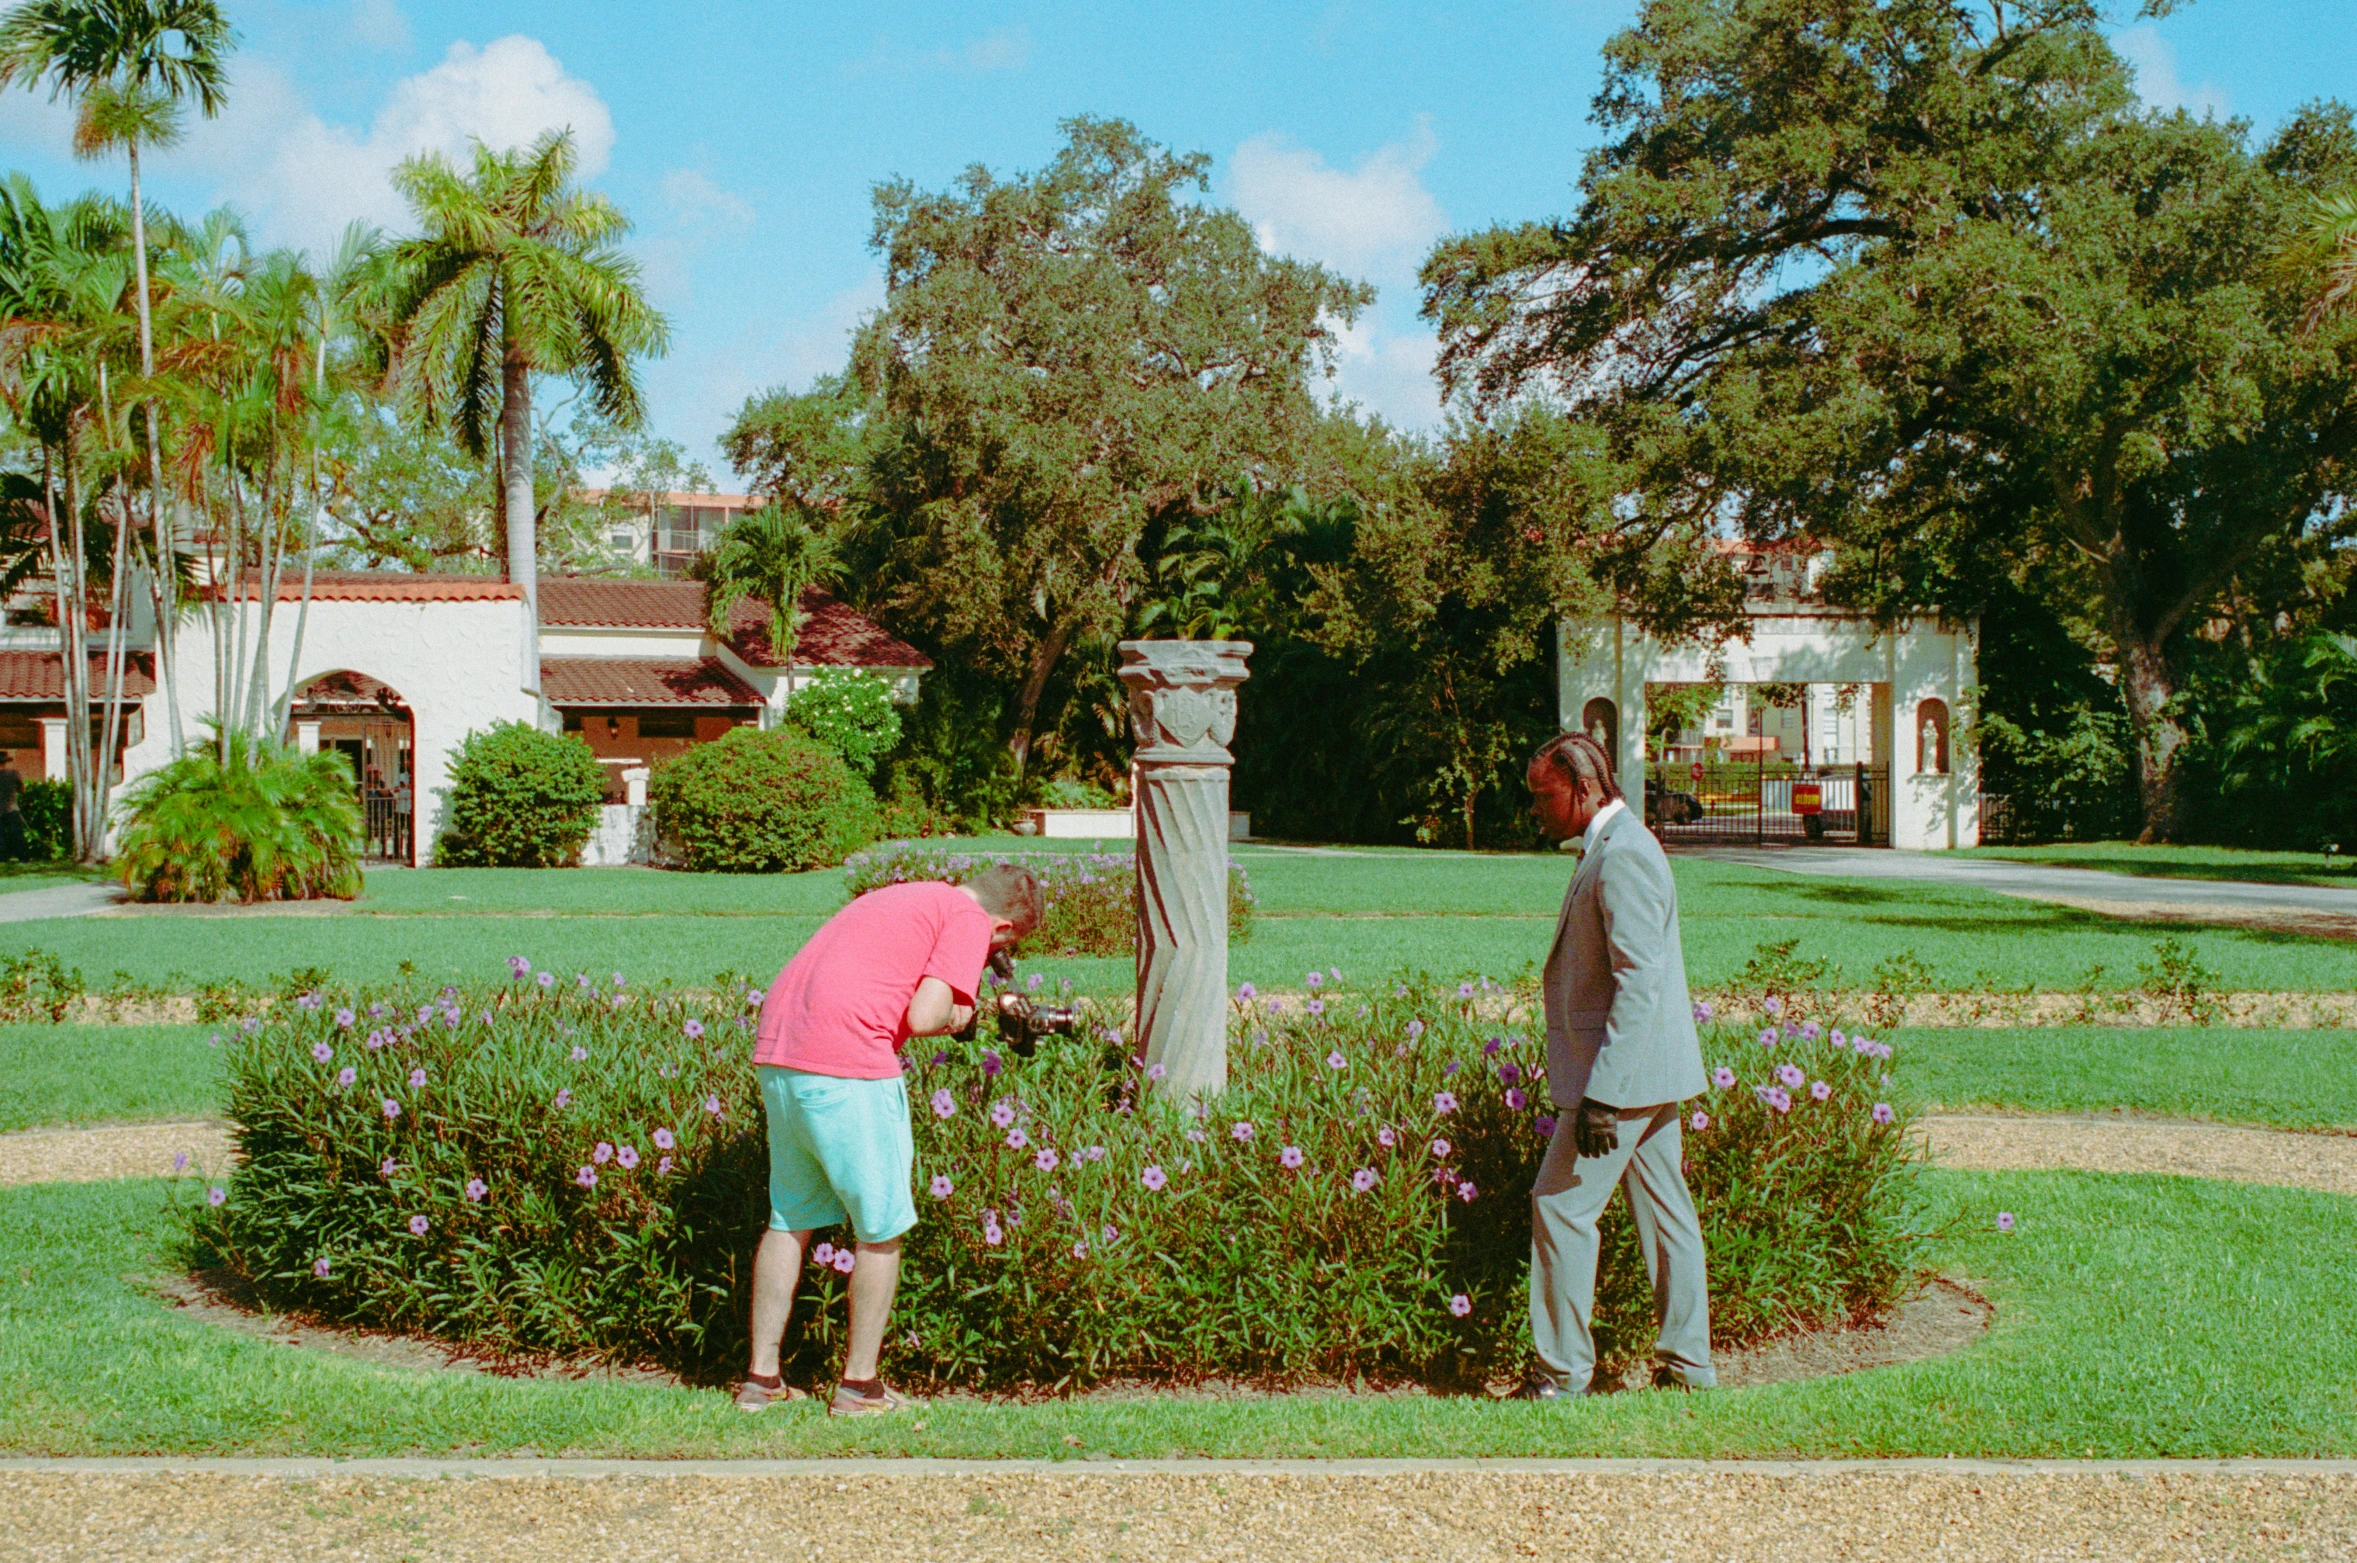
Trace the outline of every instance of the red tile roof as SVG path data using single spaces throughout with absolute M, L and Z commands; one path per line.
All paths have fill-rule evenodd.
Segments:
M 704 630 L 704 586 L 696 581 L 637 581 L 574 577 L 545 578 L 539 585 L 540 619 L 546 626 L 644 628 Z M 829 593 L 814 588 L 804 591 L 800 605 L 805 617 L 796 639 L 795 660 L 803 665 L 914 668 L 931 668 L 929 659 Z M 779 665 L 767 635 L 768 604 L 759 598 L 741 600 L 732 611 L 726 642 L 748 662 L 765 668 Z
M 521 586 L 489 576 L 423 574 L 391 571 L 317 571 L 312 578 L 311 594 L 313 601 L 433 601 L 522 600 Z M 280 580 L 276 599 L 284 603 L 302 599 L 303 581 L 299 568 Z M 259 595 L 259 581 L 247 580 L 243 593 L 249 600 Z
M 65 697 L 61 653 L 25 650 L 0 651 L 0 702 L 63 702 Z M 127 697 L 141 697 L 153 692 L 152 660 L 146 653 L 126 653 L 122 690 Z M 107 661 L 103 655 L 91 658 L 91 673 L 88 686 L 94 697 L 104 698 Z
M 596 657 L 550 657 L 541 661 L 542 689 L 549 703 L 558 707 L 587 706 L 612 707 L 667 706 L 741 707 L 762 705 L 761 695 L 715 659 L 651 659 Z

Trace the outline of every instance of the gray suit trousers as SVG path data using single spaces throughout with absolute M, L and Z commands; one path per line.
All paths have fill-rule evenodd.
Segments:
M 1708 1296 L 1702 1232 L 1683 1174 L 1679 1104 L 1620 1109 L 1619 1147 L 1602 1158 L 1580 1158 L 1574 1147 L 1574 1113 L 1562 1115 L 1533 1186 L 1530 1302 L 1533 1336 L 1543 1372 L 1562 1388 L 1577 1393 L 1588 1386 L 1596 1357 L 1591 1327 L 1599 1249 L 1598 1222 L 1616 1184 L 1626 1189 L 1636 1236 L 1647 1266 L 1658 1326 L 1658 1360 L 1687 1385 L 1702 1388 L 1716 1384 L 1709 1352 Z

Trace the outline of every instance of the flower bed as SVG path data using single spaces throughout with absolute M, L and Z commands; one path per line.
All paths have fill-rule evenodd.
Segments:
M 977 1045 L 920 1048 L 909 1078 L 917 1120 L 919 1226 L 909 1234 L 886 1371 L 906 1381 L 986 1387 L 1076 1386 L 1107 1379 L 1470 1377 L 1519 1370 L 1526 1358 L 1527 1192 L 1549 1129 L 1537 1029 L 1500 1029 L 1475 985 L 1401 981 L 1359 989 L 1316 975 L 1312 1001 L 1276 1014 L 1246 988 L 1236 1002 L 1230 1090 L 1199 1116 L 1150 1096 L 1126 1040 L 1105 1028 L 1019 1061 Z M 614 977 L 536 975 L 489 987 L 402 996 L 308 996 L 238 1028 L 229 1063 L 240 1168 L 221 1199 L 194 1211 L 197 1257 L 242 1273 L 269 1303 L 357 1324 L 426 1332 L 499 1352 L 600 1353 L 718 1375 L 741 1365 L 750 1250 L 765 1223 L 766 1153 L 746 1038 L 755 993 L 731 979 L 718 997 L 635 993 Z M 1712 1027 L 1707 1047 L 1720 1083 L 1691 1106 L 1687 1162 L 1710 1246 L 1715 1335 L 1733 1345 L 1800 1325 L 1871 1316 L 1908 1278 L 1910 1145 L 1880 1044 L 1800 1027 L 1751 1035 Z M 1599 1282 L 1598 1337 L 1607 1365 L 1650 1350 L 1650 1307 L 1642 1263 L 1616 1201 Z M 844 1278 L 812 1265 L 786 1346 L 793 1373 L 827 1372 L 842 1345 Z
M 1040 929 L 1032 936 L 1033 948 L 1064 954 L 1103 955 L 1133 954 L 1136 947 L 1136 879 L 1134 857 L 1128 854 L 974 853 L 922 842 L 892 841 L 852 856 L 844 864 L 847 893 L 854 897 L 880 885 L 925 880 L 959 882 L 1000 862 L 1018 862 L 1039 877 L 1047 913 Z M 1230 858 L 1228 878 L 1229 934 L 1232 942 L 1249 941 L 1255 902 L 1244 868 Z

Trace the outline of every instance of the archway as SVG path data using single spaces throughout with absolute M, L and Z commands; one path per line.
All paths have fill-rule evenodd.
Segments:
M 364 862 L 411 865 L 418 861 L 415 722 L 406 700 L 389 685 L 360 672 L 336 671 L 314 677 L 296 692 L 289 709 L 290 738 L 308 752 L 335 752 L 345 757 L 360 793 L 365 821 Z

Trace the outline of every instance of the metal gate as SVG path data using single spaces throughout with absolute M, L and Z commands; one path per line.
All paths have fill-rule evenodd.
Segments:
M 1759 762 L 1716 762 L 1657 762 L 1648 766 L 1645 790 L 1646 822 L 1663 841 L 1719 844 L 1814 843 L 1858 845 L 1889 845 L 1889 768 L 1859 765 L 1800 767 Z
M 340 731 L 323 740 L 323 747 L 342 753 L 355 776 L 364 815 L 363 861 L 381 864 L 405 864 L 413 861 L 415 800 L 412 788 L 410 723 L 374 720 L 360 722 L 344 721 L 336 724 Z

